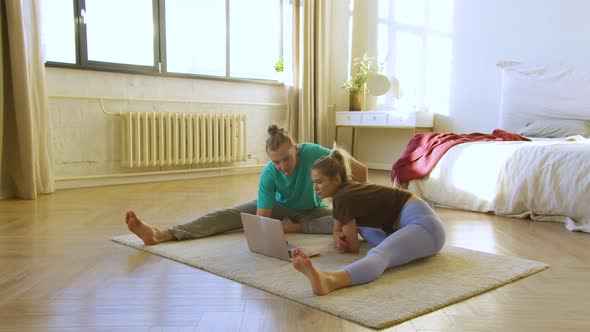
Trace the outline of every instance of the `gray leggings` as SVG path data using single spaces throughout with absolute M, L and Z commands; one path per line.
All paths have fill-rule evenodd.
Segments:
M 365 257 L 343 268 L 350 274 L 352 285 L 368 283 L 376 279 L 388 268 L 401 265 L 423 257 L 433 256 L 441 250 L 445 241 L 445 233 L 439 218 L 429 205 L 421 200 L 414 200 L 403 207 L 400 216 L 400 228 L 389 236 L 381 229 L 365 227 L 359 227 L 359 232 L 367 241 L 376 246 L 370 250 Z
M 169 229 L 177 240 L 181 240 L 201 238 L 230 231 L 238 230 L 243 228 L 240 215 L 240 212 L 255 214 L 257 209 L 257 200 L 246 202 L 230 208 L 216 210 L 206 214 L 193 221 L 180 225 L 173 226 Z M 273 207 L 271 217 L 275 219 L 282 219 L 289 216 L 296 223 L 303 224 L 305 233 L 322 234 L 332 234 L 333 228 L 332 209 L 325 207 L 320 207 L 308 210 L 300 211 L 292 210 L 277 204 Z

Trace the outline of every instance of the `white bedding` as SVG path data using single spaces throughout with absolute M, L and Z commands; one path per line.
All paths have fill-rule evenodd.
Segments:
M 574 141 L 564 139 L 553 139 L 535 140 L 531 142 L 481 142 L 460 144 L 453 147 L 444 155 L 428 177 L 421 180 L 410 181 L 408 189 L 418 195 L 438 205 L 461 209 L 484 212 L 492 212 L 498 215 L 532 219 L 542 221 L 557 221 L 564 222 L 567 229 L 579 231 L 590 232 L 590 140 L 577 135 Z

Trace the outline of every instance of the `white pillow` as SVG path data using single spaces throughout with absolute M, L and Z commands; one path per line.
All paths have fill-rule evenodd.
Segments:
M 586 137 L 590 137 L 590 122 L 581 120 L 536 120 L 527 124 L 525 128 L 523 128 L 516 132 L 520 135 L 530 137 L 556 138 L 561 137 L 565 137 L 579 135 Z
M 502 85 L 500 119 L 500 128 L 512 132 L 516 132 L 535 120 L 560 120 L 564 119 L 579 120 L 590 120 L 590 69 L 586 66 L 558 65 L 560 64 L 542 65 L 505 61 L 497 64 L 502 70 Z

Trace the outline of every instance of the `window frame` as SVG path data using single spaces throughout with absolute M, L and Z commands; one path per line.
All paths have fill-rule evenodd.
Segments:
M 230 76 L 230 23 L 229 19 L 230 11 L 230 0 L 225 0 L 226 8 L 225 18 L 226 28 L 226 55 L 225 76 L 215 76 L 199 74 L 170 72 L 167 71 L 165 6 L 167 0 L 152 0 L 154 32 L 153 40 L 154 54 L 154 66 L 149 66 L 97 61 L 88 60 L 88 43 L 86 29 L 82 12 L 85 8 L 85 0 L 73 0 L 73 6 L 76 59 L 76 64 L 51 61 L 45 61 L 45 67 L 73 69 L 121 73 L 146 75 L 153 76 L 187 78 L 264 84 L 279 85 L 284 84 L 278 80 L 249 78 L 235 78 Z M 279 0 L 280 27 L 278 32 L 279 48 L 279 59 L 283 57 L 283 19 L 282 15 L 284 0 Z

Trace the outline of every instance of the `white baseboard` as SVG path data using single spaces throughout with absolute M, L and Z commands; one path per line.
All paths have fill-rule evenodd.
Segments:
M 370 169 L 383 170 L 391 170 L 393 164 L 383 163 L 377 163 L 364 161 L 360 161 Z
M 144 174 L 139 173 L 127 174 L 111 174 L 88 176 L 84 176 L 72 178 L 60 178 L 56 179 L 55 186 L 56 189 L 63 189 L 115 185 L 152 182 L 169 181 L 203 178 L 242 174 L 258 174 L 267 165 L 253 165 L 255 166 L 240 167 L 213 168 L 209 170 L 203 169 L 197 171 L 193 170 L 166 172 L 151 172 Z

